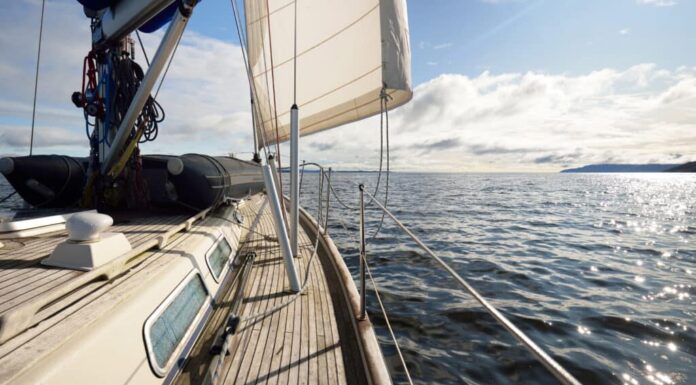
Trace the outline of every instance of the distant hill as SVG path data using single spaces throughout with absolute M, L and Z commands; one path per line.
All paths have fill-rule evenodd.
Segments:
M 694 162 L 690 162 L 665 170 L 668 172 L 696 172 L 696 161 Z
M 673 164 L 594 164 L 581 167 L 562 170 L 561 173 L 625 173 L 662 172 L 670 171 L 676 168 L 684 166 L 685 165 Z

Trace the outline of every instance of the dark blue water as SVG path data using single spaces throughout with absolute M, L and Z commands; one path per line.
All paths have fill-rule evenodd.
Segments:
M 389 205 L 395 214 L 508 317 L 585 384 L 696 384 L 696 176 L 681 174 L 398 174 L 391 177 Z M 556 384 L 552 376 L 419 249 L 386 218 L 379 236 L 368 241 L 368 259 L 415 383 L 452 384 Z M 352 272 L 357 273 L 357 213 L 339 206 L 332 196 L 328 228 Z M 396 383 L 405 380 L 373 292 L 368 293 L 368 308 Z M 365 182 L 374 187 L 375 174 L 337 173 L 332 178 L 340 196 L 353 206 L 357 203 L 358 191 L 353 182 Z M 304 206 L 316 217 L 317 174 L 304 174 L 303 187 Z M 372 235 L 380 219 L 379 211 L 367 208 L 368 235 Z M 0 214 L 22 206 L 18 197 L 0 205 Z M 11 191 L 0 177 L 0 198 Z
M 585 384 L 696 384 L 696 175 L 663 174 L 391 174 L 389 206 L 400 219 L 508 317 Z M 387 218 L 378 237 L 368 242 L 368 259 L 412 375 L 417 383 L 450 384 L 556 384 L 555 380 L 513 339 Z M 357 214 L 339 206 L 332 197 L 329 232 L 357 278 Z M 374 295 L 368 295 L 368 308 L 396 381 L 405 380 Z M 374 186 L 374 174 L 338 174 L 332 177 L 341 197 L 355 205 L 358 194 L 354 182 L 364 181 Z M 316 216 L 316 206 L 308 199 L 318 182 L 317 174 L 305 174 L 303 190 L 306 206 Z M 367 211 L 368 228 L 374 229 L 382 216 L 373 209 Z

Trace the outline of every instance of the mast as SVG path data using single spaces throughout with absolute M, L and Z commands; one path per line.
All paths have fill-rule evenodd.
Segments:
M 293 103 L 290 113 L 290 141 L 291 161 L 290 167 L 291 171 L 290 202 L 290 218 L 291 244 L 293 255 L 298 255 L 299 213 L 299 140 L 300 136 L 299 123 L 299 110 L 297 104 L 297 21 L 297 0 L 294 3 L 293 64 Z
M 299 139 L 300 135 L 299 130 L 299 111 L 297 105 L 293 104 L 291 111 L 291 131 L 290 150 L 291 154 L 290 169 L 291 173 L 290 194 L 290 212 L 289 225 L 291 238 L 290 239 L 293 255 L 298 255 L 299 212 L 299 198 L 300 194 L 299 185 Z
M 116 161 L 128 139 L 135 123 L 149 97 L 154 86 L 183 33 L 193 9 L 194 1 L 181 0 L 180 5 L 151 63 L 149 68 L 119 125 L 112 143 L 101 164 L 101 174 L 105 176 Z M 135 0 L 120 2 L 119 4 L 131 4 L 122 6 L 126 16 L 130 16 L 139 1 Z M 118 37 L 124 27 L 133 21 L 126 18 L 121 24 L 121 30 L 112 26 L 114 31 L 112 36 Z M 154 1 L 161 3 L 163 1 Z

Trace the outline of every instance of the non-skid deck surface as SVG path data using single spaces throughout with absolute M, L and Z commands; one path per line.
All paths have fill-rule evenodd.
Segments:
M 251 233 L 241 248 L 240 253 L 255 252 L 256 258 L 246 286 L 241 314 L 243 321 L 234 339 L 220 383 L 228 384 L 341 384 L 356 383 L 360 370 L 356 366 L 360 356 L 355 347 L 355 338 L 346 337 L 351 324 L 344 309 L 336 307 L 331 294 L 337 294 L 335 281 L 328 280 L 321 258 L 315 256 L 308 271 L 309 279 L 304 293 L 284 307 L 263 318 L 249 320 L 252 315 L 264 313 L 292 299 L 283 258 L 275 236 L 273 218 L 268 205 L 262 205 L 262 200 L 257 200 L 244 209 L 245 218 L 256 219 L 256 211 L 263 206 L 263 211 L 259 215 L 255 233 Z M 315 246 L 305 232 L 301 229 L 299 243 L 300 257 L 294 259 L 302 283 Z M 246 220 L 248 226 L 252 221 Z
M 31 238 L 3 240 L 4 247 L 0 248 L 0 315 L 9 311 L 59 286 L 84 273 L 79 271 L 47 267 L 40 264 L 41 260 L 47 257 L 59 243 L 66 239 L 66 231 L 61 231 Z M 166 232 L 173 226 L 185 221 L 189 216 L 185 215 L 158 215 L 149 216 L 142 215 L 135 217 L 117 219 L 115 224 L 109 231 L 124 233 L 134 248 L 146 241 Z

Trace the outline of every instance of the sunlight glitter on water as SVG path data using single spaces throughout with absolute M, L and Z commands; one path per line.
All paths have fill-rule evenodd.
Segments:
M 562 362 L 584 384 L 630 384 L 683 385 L 696 384 L 696 306 L 693 273 L 696 269 L 696 250 L 691 241 L 696 233 L 696 176 L 686 175 L 410 174 L 392 173 L 389 204 L 398 217 L 432 249 L 450 262 L 467 280 L 534 340 Z M 485 385 L 492 384 L 556 384 L 556 380 L 468 297 L 457 289 L 445 274 L 405 238 L 390 222 L 386 221 L 378 238 L 368 240 L 370 267 L 379 282 L 387 310 L 416 383 Z M 332 197 L 329 232 L 356 278 L 358 272 L 356 239 L 357 221 L 355 213 L 338 205 Z M 368 308 L 396 384 L 405 380 L 372 292 L 368 287 Z M 353 182 L 374 182 L 375 173 L 337 173 L 331 180 L 345 202 L 354 203 L 358 196 Z M 304 174 L 303 206 L 316 215 L 317 174 Z M 366 211 L 368 233 L 372 233 L 381 219 L 373 206 Z
M 536 341 L 560 356 L 582 383 L 688 385 L 696 382 L 694 289 L 689 287 L 696 269 L 696 251 L 689 246 L 696 231 L 696 178 L 692 175 L 649 175 L 635 174 L 589 175 L 395 174 L 389 200 L 398 217 L 439 254 L 457 264 L 458 271 Z M 367 245 L 376 264 L 372 272 L 384 276 L 384 290 L 391 296 L 390 317 L 403 325 L 400 341 L 418 348 L 410 352 L 409 367 L 420 372 L 417 381 L 441 384 L 511 384 L 515 383 L 556 384 L 499 327 L 462 294 L 416 249 L 387 221 L 380 237 Z M 352 271 L 357 275 L 355 237 L 339 223 L 330 228 Z M 429 288 L 428 301 L 412 299 L 407 288 L 416 284 Z M 380 216 L 368 209 L 368 226 L 376 226 Z M 344 201 L 352 197 L 354 187 L 343 183 Z M 390 346 L 379 321 L 375 321 L 384 346 Z M 403 379 L 396 364 L 392 373 L 399 384 Z M 369 182 L 364 174 L 344 177 Z M 504 343 L 505 348 L 490 348 Z

